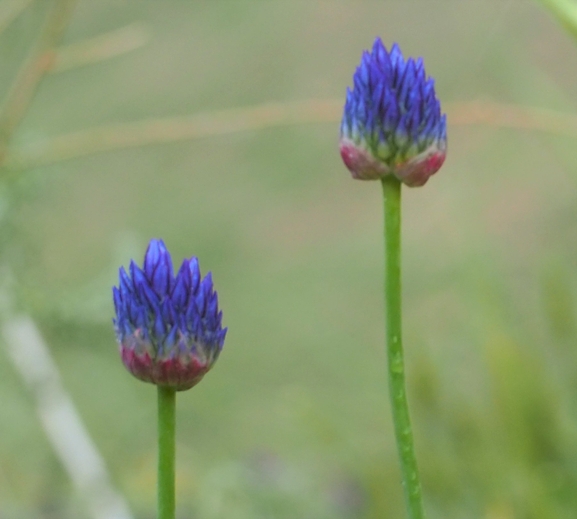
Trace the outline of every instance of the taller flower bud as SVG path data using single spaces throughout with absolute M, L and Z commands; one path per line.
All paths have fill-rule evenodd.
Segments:
M 162 240 L 151 240 L 146 253 L 142 270 L 132 261 L 128 270 L 121 268 L 119 274 L 119 286 L 112 289 L 116 314 L 114 324 L 122 360 L 126 368 L 137 378 L 143 381 L 180 390 L 186 390 L 197 384 L 216 361 L 222 349 L 227 329 L 222 327 L 222 313 L 218 307 L 218 298 L 209 272 L 202 280 L 197 258 L 185 259 L 176 275 L 173 274 L 172 259 Z
M 410 187 L 423 186 L 427 181 L 444 163 L 447 148 L 446 125 L 446 115 L 441 113 L 440 102 L 436 97 L 433 79 L 426 77 L 422 58 L 405 60 L 397 44 L 388 52 L 381 40 L 377 38 L 370 53 L 366 50 L 353 78 L 353 89 L 347 89 L 347 97 L 341 126 L 340 147 L 341 156 L 354 178 L 365 180 L 375 180 L 391 174 Z

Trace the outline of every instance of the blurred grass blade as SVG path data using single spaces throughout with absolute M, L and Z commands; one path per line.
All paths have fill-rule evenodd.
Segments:
M 537 0 L 553 13 L 556 17 L 575 38 L 577 38 L 577 1 L 573 0 Z
M 18 15 L 24 11 L 33 0 L 5 0 L 0 3 L 0 34 L 5 30 L 8 25 L 18 17 Z
M 55 73 L 95 63 L 119 56 L 144 46 L 150 40 L 150 34 L 145 25 L 141 23 L 135 23 L 107 33 L 57 49 L 55 58 L 50 72 Z
M 318 99 L 291 102 L 267 103 L 250 107 L 237 108 L 195 115 L 110 124 L 52 137 L 9 150 L 4 163 L 6 169 L 17 171 L 48 165 L 63 161 L 117 150 L 221 136 L 246 131 L 253 131 L 282 126 L 339 122 L 342 111 L 342 99 Z M 488 125 L 494 127 L 530 131 L 538 131 L 577 138 L 577 115 L 534 107 L 483 101 L 449 103 L 445 104 L 450 126 Z
M 246 107 L 188 116 L 165 118 L 113 124 L 82 130 L 65 135 L 57 136 L 32 145 L 23 150 L 13 150 L 6 159 L 5 166 L 9 169 L 25 169 L 104 152 L 172 142 L 186 141 L 278 126 L 338 121 L 342 107 L 342 100 L 310 100 L 285 103 L 268 103 L 251 107 Z
M 62 385 L 58 369 L 37 327 L 29 316 L 11 316 L 5 315 L 1 321 L 2 334 L 6 343 L 8 355 L 32 394 L 42 426 L 51 444 L 77 489 L 87 503 L 93 519 L 132 519 L 132 515 L 123 497 L 113 488 L 103 459 L 86 430 L 72 400 Z
M 77 0 L 57 0 L 52 4 L 36 42 L 14 80 L 4 101 L 0 108 L 0 166 L 2 164 L 7 152 L 8 146 L 13 134 L 24 117 L 36 93 L 38 87 L 42 79 L 51 66 L 54 54 L 54 49 L 59 42 L 67 27 L 75 7 Z

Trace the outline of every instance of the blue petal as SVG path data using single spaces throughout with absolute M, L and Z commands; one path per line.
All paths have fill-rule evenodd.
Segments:
M 391 64 L 388 53 L 380 38 L 377 37 L 373 45 L 372 52 L 373 57 L 377 62 L 385 75 L 390 75 Z
M 379 57 L 381 68 L 383 75 L 383 80 L 388 87 L 392 86 L 393 76 L 393 68 L 390 57 L 389 53 L 385 50 L 385 54 Z
M 129 299 L 125 307 L 128 320 L 136 327 L 138 326 L 138 321 L 139 313 L 142 308 L 134 299 Z
M 366 113 L 366 117 L 364 122 L 365 124 L 365 128 L 366 132 L 372 133 L 375 129 L 376 125 L 377 113 L 376 115 L 373 111 L 369 111 Z
M 123 266 L 119 270 L 119 288 L 122 295 L 123 299 L 129 298 L 133 290 L 132 283 Z
M 345 110 L 350 112 L 351 108 L 352 110 L 353 104 L 353 94 L 350 88 L 348 87 L 347 86 L 346 99 L 345 106 Z M 351 115 L 350 113 L 348 114 Z
M 384 108 L 384 94 L 385 86 L 383 81 L 376 84 L 372 94 L 373 111 L 377 114 L 378 117 L 382 117 L 385 111 Z
M 178 337 L 177 336 L 178 330 L 176 326 L 173 326 L 171 330 L 166 337 L 164 341 L 165 350 L 171 350 L 175 349 L 175 346 L 177 342 Z
M 423 102 L 427 104 L 430 103 L 435 96 L 435 81 L 433 78 L 429 78 L 426 83 L 423 90 Z
M 370 83 L 370 70 L 372 63 L 371 57 L 368 52 L 364 51 L 362 56 L 361 65 L 359 68 L 359 74 L 363 87 L 368 87 Z
M 136 316 L 135 325 L 136 323 L 136 328 L 145 329 L 147 329 L 149 324 L 148 321 L 148 312 L 142 307 L 141 307 L 137 309 Z
M 147 285 L 148 287 L 148 282 L 144 273 L 138 266 L 134 261 L 131 261 L 129 268 L 130 273 L 132 281 L 133 295 L 139 300 L 140 288 L 138 288 L 142 285 Z
M 219 345 L 221 349 L 222 347 L 224 342 L 228 329 L 229 328 L 225 328 L 221 330 L 218 335 L 219 335 Z
M 163 319 L 161 314 L 159 313 L 155 315 L 154 326 L 153 331 L 154 329 L 154 333 L 157 338 L 161 338 L 165 336 L 167 332 L 167 329 L 166 324 Z
M 398 79 L 404 70 L 405 64 L 404 58 L 400 49 L 397 43 L 394 43 L 389 54 L 393 73 L 392 84 L 394 86 L 398 85 Z
M 183 335 L 187 335 L 188 333 L 188 328 L 186 318 L 186 314 L 184 313 L 177 313 L 177 322 L 176 326 L 180 329 Z
M 117 288 L 118 287 L 113 287 L 113 298 L 115 309 L 116 316 L 120 314 L 123 310 L 122 298 L 120 292 Z
M 362 68 L 364 67 L 358 67 L 356 72 L 353 77 L 354 92 L 362 96 L 365 90 L 365 85 L 363 81 L 363 77 Z
M 360 97 L 357 99 L 356 108 L 356 118 L 357 122 L 365 124 L 367 119 L 367 109 L 364 97 Z
M 405 117 L 408 132 L 411 137 L 411 140 L 416 139 L 418 136 L 421 120 L 420 112 L 421 112 L 419 104 L 414 104 L 409 110 Z
M 387 98 L 386 107 L 387 107 L 383 123 L 384 130 L 391 133 L 394 132 L 399 122 L 400 113 L 397 105 L 390 92 L 386 92 Z
M 367 95 L 371 95 L 376 86 L 383 83 L 383 76 L 379 66 L 377 62 L 374 61 L 373 60 L 368 68 L 369 73 L 369 77 L 368 90 Z
M 399 83 L 400 89 L 397 94 L 398 98 L 398 101 L 401 106 L 406 108 L 408 103 L 409 92 L 414 88 L 415 80 L 415 66 L 414 61 L 411 57 L 407 62 L 407 63 L 402 75 L 399 79 Z
M 421 91 L 417 88 L 412 88 L 409 92 L 406 101 L 406 107 L 408 111 L 412 111 L 416 107 L 421 115 L 424 113 L 424 108 L 421 96 Z
M 163 302 L 161 306 L 161 314 L 164 321 L 167 325 L 174 325 L 177 321 L 176 312 L 170 299 L 166 298 Z
M 409 142 L 409 134 L 406 117 L 402 117 L 399 122 L 399 123 L 395 132 L 395 142 L 398 147 L 402 148 L 406 147 Z
M 200 317 L 197 308 L 196 302 L 194 298 L 191 298 L 187 307 L 185 321 L 186 327 L 185 327 L 188 332 L 193 332 L 195 328 L 196 323 Z
M 190 290 L 191 278 L 188 260 L 184 260 L 176 277 L 174 287 L 171 296 L 172 301 L 176 308 L 182 308 L 186 307 Z
M 191 257 L 189 264 L 189 269 L 191 278 L 190 291 L 191 294 L 195 294 L 197 291 L 199 286 L 201 275 L 198 260 L 196 257 Z
M 213 290 L 213 286 L 212 273 L 209 271 L 206 275 L 204 279 L 202 281 L 202 290 L 204 291 L 205 297 L 207 297 L 211 294 Z
M 153 288 L 160 298 L 164 297 L 168 294 L 173 276 L 171 260 L 169 255 L 164 255 L 154 271 L 151 281 Z
M 167 251 L 162 240 L 152 239 L 149 244 L 146 252 L 144 260 L 143 269 L 149 281 L 152 281 L 154 273 L 159 262 L 163 251 Z
M 415 73 L 416 81 L 420 83 L 424 83 L 426 79 L 426 76 L 424 66 L 423 57 L 418 57 L 415 63 Z
M 133 326 L 127 321 L 122 322 L 123 326 L 121 330 L 121 335 L 123 335 L 125 337 L 132 335 L 133 331 Z
M 206 312 L 206 316 L 214 325 L 216 322 L 218 311 L 218 303 L 217 294 L 213 292 L 208 299 Z
M 146 304 L 152 312 L 157 311 L 159 307 L 160 301 L 158 296 L 152 289 L 147 282 L 142 282 L 144 283 L 139 284 L 139 288 L 138 293 L 140 297 L 141 304 Z
M 200 316 L 204 316 L 204 315 L 206 311 L 206 298 L 203 289 L 199 290 L 195 298 L 195 302 L 197 314 Z

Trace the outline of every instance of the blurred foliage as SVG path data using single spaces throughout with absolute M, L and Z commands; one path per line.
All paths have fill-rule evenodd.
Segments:
M 577 37 L 577 2 L 574 0 L 539 0 L 542 4 L 552 12 L 573 36 Z
M 120 487 L 139 519 L 155 517 L 155 389 L 130 378 L 119 363 L 111 323 L 111 291 L 120 265 L 142 257 L 148 238 L 162 236 L 176 259 L 194 254 L 213 273 L 230 333 L 220 362 L 198 387 L 178 398 L 178 513 L 181 518 L 363 518 L 402 517 L 401 488 L 386 393 L 382 298 L 381 191 L 372 183 L 351 182 L 336 149 L 338 123 L 282 127 L 96 154 L 27 169 L 4 168 L 0 171 L 1 263 L 13 272 L 18 308 L 30 312 L 41 326 L 71 394 Z M 427 510 L 431 519 L 573 519 L 577 505 L 577 336 L 575 299 L 577 295 L 577 159 L 574 139 L 523 130 L 451 126 L 447 165 L 424 189 L 404 191 L 405 326 L 409 387 Z M 566 66 L 577 56 L 574 45 L 534 3 L 511 1 L 381 2 L 367 1 L 262 2 L 84 1 L 78 3 L 61 42 L 67 65 L 44 76 L 8 142 L 8 153 L 44 153 L 52 138 L 96 126 L 202 113 L 266 103 L 342 97 L 361 53 L 378 33 L 387 42 L 398 41 L 406 53 L 423 55 L 444 102 L 486 99 L 573 113 L 577 69 Z M 85 512 L 43 434 L 29 396 L 0 349 L 0 518 L 7 519 L 85 518 Z M 7 98 L 54 2 L 28 2 L 0 35 L 0 99 Z M 121 47 L 101 48 L 105 33 Z

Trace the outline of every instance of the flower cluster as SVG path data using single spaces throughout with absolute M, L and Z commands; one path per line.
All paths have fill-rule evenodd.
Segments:
M 422 186 L 443 164 L 446 153 L 446 116 L 441 113 L 440 103 L 435 94 L 434 79 L 426 77 L 422 58 L 405 60 L 397 44 L 388 52 L 381 40 L 377 38 L 370 53 L 365 51 L 353 78 L 354 86 L 352 90 L 348 89 L 341 127 L 340 149 L 342 158 L 355 179 L 374 180 L 392 174 L 409 186 Z
M 119 286 L 112 289 L 116 314 L 114 325 L 123 363 L 134 376 L 143 381 L 182 390 L 188 389 L 198 383 L 217 359 L 222 349 L 227 329 L 222 327 L 222 313 L 218 308 L 218 298 L 214 288 L 210 272 L 202 280 L 197 258 L 185 259 L 174 277 L 171 257 L 162 240 L 153 240 L 149 243 L 142 270 L 132 261 L 128 273 L 121 267 L 119 274 Z

